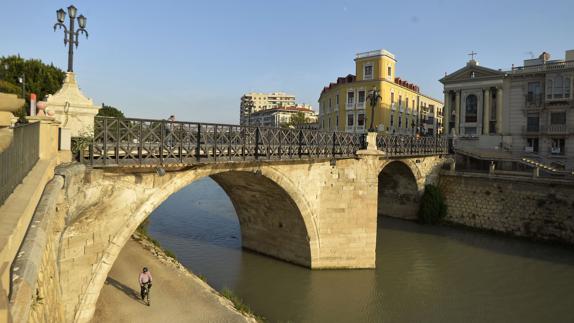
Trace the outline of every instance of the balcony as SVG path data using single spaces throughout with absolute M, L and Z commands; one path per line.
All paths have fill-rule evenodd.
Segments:
M 574 134 L 574 127 L 569 127 L 568 125 L 564 124 L 556 124 L 558 125 L 554 125 L 544 126 L 542 128 L 542 132 L 546 134 L 553 135 L 563 135 Z
M 559 147 L 551 147 L 550 150 L 551 155 L 564 155 L 564 151 Z
M 353 110 L 355 106 L 355 105 L 354 101 L 348 101 L 346 105 L 346 110 Z
M 540 127 L 536 125 L 531 125 L 529 126 L 522 126 L 522 133 L 525 134 L 534 135 L 538 135 L 540 132 Z
M 538 65 L 528 66 L 513 67 L 511 71 L 507 72 L 510 74 L 533 73 L 538 72 L 557 71 L 569 68 L 574 68 L 574 61 L 567 61 L 565 62 L 555 62 L 543 64 Z

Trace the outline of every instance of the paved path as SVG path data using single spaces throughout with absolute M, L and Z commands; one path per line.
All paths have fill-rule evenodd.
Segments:
M 174 266 L 163 263 L 155 256 L 137 242 L 130 240 L 124 247 L 114 265 L 103 288 L 99 298 L 93 322 L 135 322 L 139 323 L 150 322 L 250 322 L 245 317 L 231 309 L 208 286 L 199 279 L 183 272 Z M 144 264 L 151 270 L 155 282 L 151 290 L 151 307 L 145 306 L 139 298 L 139 286 L 137 280 L 139 272 Z

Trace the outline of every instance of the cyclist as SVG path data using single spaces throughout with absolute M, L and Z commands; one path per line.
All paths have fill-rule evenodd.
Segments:
M 140 295 L 141 293 L 142 300 L 144 300 L 144 290 L 145 285 L 147 285 L 148 293 L 152 286 L 152 277 L 151 273 L 148 269 L 147 267 L 143 267 L 142 271 L 139 275 L 139 279 L 138 279 L 140 286 L 141 290 Z

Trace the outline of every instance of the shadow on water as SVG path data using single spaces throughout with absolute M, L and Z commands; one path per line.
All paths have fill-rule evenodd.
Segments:
M 105 283 L 114 287 L 121 291 L 129 297 L 133 299 L 139 301 L 137 302 L 141 301 L 140 297 L 138 292 L 129 287 L 110 277 L 107 277 L 106 281 Z
M 394 218 L 379 215 L 378 224 L 383 231 L 383 235 L 385 230 L 393 230 L 411 233 L 429 235 L 446 239 L 454 240 L 472 247 L 512 256 L 516 256 L 572 266 L 574 266 L 574 260 L 572 247 L 550 243 L 529 241 L 521 238 L 505 236 L 497 233 L 462 227 L 421 225 L 413 221 Z

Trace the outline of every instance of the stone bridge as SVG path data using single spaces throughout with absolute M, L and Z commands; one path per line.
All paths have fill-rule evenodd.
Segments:
M 223 188 L 232 202 L 240 222 L 243 247 L 267 255 L 313 269 L 324 268 L 371 268 L 375 267 L 378 213 L 414 217 L 425 184 L 435 182 L 445 159 L 446 145 L 440 138 L 380 137 L 371 132 L 366 139 L 354 134 L 325 133 L 318 131 L 180 123 L 133 119 L 97 119 L 94 140 L 84 145 L 79 142 L 80 162 L 57 168 L 55 178 L 47 185 L 33 218 L 31 225 L 13 265 L 10 302 L 13 321 L 42 321 L 87 322 L 92 318 L 100 291 L 113 264 L 123 246 L 140 224 L 171 195 L 200 178 L 209 176 Z

